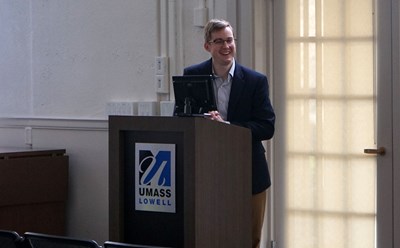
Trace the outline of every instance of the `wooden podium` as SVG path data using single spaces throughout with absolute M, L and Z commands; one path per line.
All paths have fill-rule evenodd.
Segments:
M 208 120 L 201 117 L 161 117 L 109 116 L 109 239 L 113 241 L 168 247 L 189 248 L 221 247 L 238 248 L 251 247 L 251 134 L 248 129 L 223 123 Z M 159 180 L 145 180 L 154 174 Z M 157 184 L 154 188 L 147 188 Z M 151 173 L 150 166 L 154 169 Z M 169 175 L 168 169 L 172 171 Z

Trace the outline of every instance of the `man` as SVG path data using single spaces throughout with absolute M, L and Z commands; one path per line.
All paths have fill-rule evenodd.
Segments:
M 261 232 L 264 216 L 267 195 L 266 191 L 271 184 L 264 148 L 262 144 L 262 140 L 272 139 L 274 132 L 275 114 L 269 98 L 268 80 L 266 76 L 240 65 L 235 61 L 236 47 L 234 33 L 232 26 L 225 20 L 212 19 L 206 25 L 204 29 L 204 49 L 210 53 L 211 59 L 184 69 L 184 75 L 214 75 L 214 86 L 218 111 L 211 111 L 209 119 L 249 128 L 252 134 L 252 231 L 253 247 L 260 247 Z

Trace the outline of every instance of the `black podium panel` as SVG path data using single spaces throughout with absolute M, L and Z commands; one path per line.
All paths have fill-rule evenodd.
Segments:
M 174 247 L 184 247 L 184 235 L 183 190 L 184 186 L 182 181 L 184 171 L 183 160 L 183 137 L 182 133 L 170 132 L 127 131 L 126 131 L 121 134 L 124 138 L 124 167 L 125 171 L 124 176 L 124 200 L 124 220 L 124 241 L 130 243 Z M 135 177 L 135 166 L 136 153 L 137 144 L 144 144 L 175 144 L 175 161 L 176 168 L 174 168 L 175 176 L 175 191 L 176 189 L 175 199 L 170 199 L 167 197 L 153 203 L 148 202 L 154 200 L 151 196 L 140 198 L 149 204 L 158 205 L 171 204 L 170 200 L 175 203 L 175 212 L 170 213 L 154 211 L 149 211 L 135 210 L 135 200 L 138 196 L 134 186 L 138 184 Z M 168 195 L 164 192 L 157 192 L 157 195 Z M 142 195 L 146 193 L 142 192 Z

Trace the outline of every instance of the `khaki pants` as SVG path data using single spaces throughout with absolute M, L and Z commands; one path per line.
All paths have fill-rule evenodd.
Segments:
M 259 248 L 260 246 L 262 228 L 264 220 L 265 208 L 266 206 L 267 192 L 266 190 L 262 192 L 252 196 L 252 247 L 255 248 Z

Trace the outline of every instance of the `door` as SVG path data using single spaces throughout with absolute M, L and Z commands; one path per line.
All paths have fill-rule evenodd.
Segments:
M 276 247 L 317 248 L 393 247 L 393 144 L 393 95 L 392 16 L 393 7 L 390 0 L 281 0 L 277 1 L 267 1 L 272 10 L 273 18 L 264 20 L 273 22 L 272 66 L 266 69 L 272 82 L 274 104 L 277 114 L 276 133 L 273 143 L 273 177 L 271 218 L 272 226 L 265 232 L 268 241 L 273 240 Z M 255 33 L 268 26 L 261 22 L 256 22 Z M 264 14 L 255 7 L 256 21 Z M 256 36 L 255 48 L 259 53 L 260 43 Z M 255 6 L 265 1 L 257 0 Z

